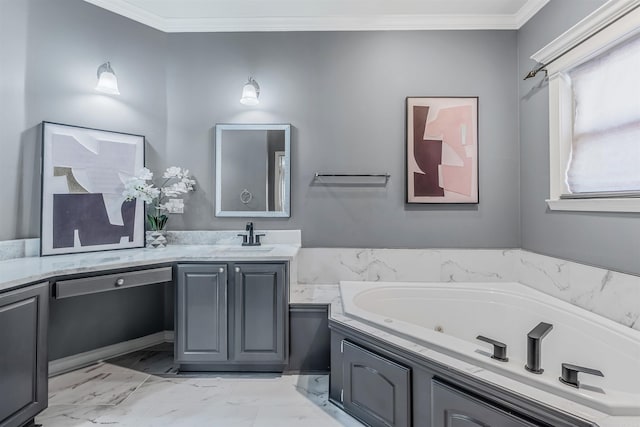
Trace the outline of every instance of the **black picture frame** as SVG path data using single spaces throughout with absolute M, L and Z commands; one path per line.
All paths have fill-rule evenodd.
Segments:
M 42 122 L 40 251 L 41 256 L 90 252 L 144 247 L 145 235 L 145 209 L 144 202 L 137 200 L 127 202 L 122 195 L 125 180 L 135 175 L 145 166 L 145 136 L 45 121 Z

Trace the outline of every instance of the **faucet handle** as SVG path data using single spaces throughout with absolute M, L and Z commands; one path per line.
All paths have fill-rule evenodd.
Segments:
M 255 240 L 255 245 L 257 246 L 261 245 L 261 237 L 265 236 L 264 232 L 259 234 L 255 234 L 254 236 Z
M 604 375 L 601 371 L 594 369 L 575 365 L 566 363 L 562 363 L 562 375 L 559 379 L 559 381 L 567 385 L 575 388 L 579 388 L 580 384 L 578 380 L 578 373 L 580 372 L 588 374 L 597 376 L 604 377 Z
M 243 245 L 247 243 L 247 238 L 249 237 L 245 234 L 239 233 L 241 234 L 237 234 L 237 236 L 239 236 L 243 238 Z
M 486 342 L 493 345 L 493 354 L 491 358 L 504 362 L 506 362 L 509 360 L 507 356 L 507 344 L 492 339 L 481 335 L 479 335 L 475 338 L 481 341 Z

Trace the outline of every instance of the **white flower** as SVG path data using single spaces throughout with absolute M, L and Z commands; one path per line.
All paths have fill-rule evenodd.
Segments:
M 142 180 L 148 181 L 146 180 L 152 180 L 153 176 L 153 174 L 148 168 L 144 167 L 139 172 L 137 177 Z
M 168 178 L 166 179 L 173 178 L 180 178 L 182 175 L 182 171 L 180 167 L 177 167 L 173 166 L 167 168 L 163 175 L 163 178 Z
M 127 179 L 124 183 L 124 190 L 122 194 L 128 201 L 138 199 L 148 204 L 153 204 L 158 214 L 162 211 L 167 211 L 172 202 L 170 201 L 164 203 L 167 197 L 176 197 L 194 190 L 195 181 L 189 177 L 189 170 L 173 166 L 166 169 L 162 177 L 166 180 L 163 187 L 158 188 L 152 183 L 153 174 L 149 169 L 145 168 L 141 169 L 137 176 Z

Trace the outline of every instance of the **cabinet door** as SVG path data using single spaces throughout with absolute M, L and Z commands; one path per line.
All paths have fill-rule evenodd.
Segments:
M 182 264 L 177 267 L 176 297 L 175 358 L 177 363 L 206 363 L 224 361 L 228 360 L 227 331 L 227 264 Z
M 47 406 L 47 378 L 48 374 L 47 349 L 48 298 L 49 290 L 48 282 L 14 291 L 0 294 L 0 425 L 4 427 L 21 426 L 33 418 Z
M 282 364 L 286 363 L 285 340 L 287 296 L 285 292 L 285 278 L 286 270 L 284 264 L 234 264 L 235 273 L 234 330 L 234 360 L 238 362 L 249 362 Z
M 494 426 L 507 427 L 540 427 L 541 425 L 530 422 L 470 395 L 434 379 L 433 384 L 433 403 L 432 408 L 433 426 L 460 427 L 490 427 Z
M 370 426 L 407 427 L 411 425 L 410 392 L 410 370 L 392 361 L 377 355 L 347 341 L 342 341 L 343 357 L 343 404 L 346 412 L 362 420 Z M 445 424 L 433 424 L 440 426 Z

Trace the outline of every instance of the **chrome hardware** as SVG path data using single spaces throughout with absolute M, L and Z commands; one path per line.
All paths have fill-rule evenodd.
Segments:
M 477 335 L 476 339 L 493 345 L 493 354 L 491 357 L 502 362 L 506 362 L 509 360 L 507 356 L 507 345 L 503 343 L 481 335 Z
M 579 388 L 580 384 L 578 380 L 578 373 L 580 372 L 588 374 L 597 376 L 604 377 L 603 373 L 598 370 L 575 365 L 566 363 L 562 363 L 562 375 L 559 379 L 559 381 L 567 385 L 575 388 Z
M 123 278 L 118 278 L 115 283 L 115 286 L 118 287 L 123 286 L 125 282 Z
M 526 370 L 535 374 L 542 374 L 544 370 L 541 367 L 541 340 L 553 329 L 553 325 L 541 321 L 536 327 L 527 334 L 527 363 L 525 367 Z
M 240 272 L 240 267 L 235 267 L 235 272 L 238 273 Z
M 266 234 L 254 234 L 254 227 L 253 222 L 248 222 L 246 225 L 246 230 L 247 234 L 239 234 L 237 235 L 243 238 L 242 246 L 261 246 L 260 238 Z
M 220 267 L 219 270 L 220 273 L 224 273 L 225 270 L 224 267 Z

